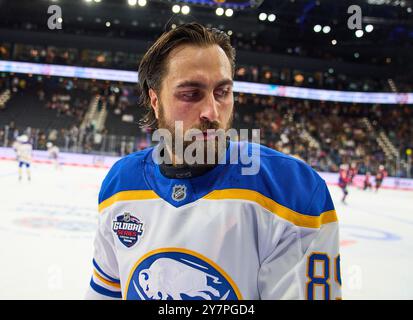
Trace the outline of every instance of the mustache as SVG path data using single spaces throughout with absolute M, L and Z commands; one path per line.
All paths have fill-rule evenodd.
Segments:
M 205 132 L 209 129 L 212 129 L 217 130 L 221 128 L 220 123 L 216 121 L 203 121 L 205 122 L 200 122 L 202 123 L 198 126 L 193 127 L 190 129 L 198 129 L 203 132 Z

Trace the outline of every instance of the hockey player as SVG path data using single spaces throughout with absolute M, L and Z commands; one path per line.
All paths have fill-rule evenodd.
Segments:
M 21 136 L 19 136 L 19 138 L 18 136 L 14 142 L 13 141 L 12 148 L 16 154 L 16 161 L 19 162 L 18 153 L 19 146 L 21 145 L 21 140 L 20 142 Z
M 30 181 L 31 179 L 30 167 L 32 158 L 32 146 L 29 141 L 29 139 L 27 135 L 23 135 L 19 137 L 20 144 L 17 147 L 17 156 L 19 164 L 19 171 L 18 169 L 19 177 L 19 181 L 23 180 L 22 179 L 22 167 L 25 166 L 28 180 Z
M 341 189 L 342 189 L 343 195 L 342 200 L 341 200 L 343 204 L 347 204 L 346 203 L 345 201 L 348 194 L 348 190 L 347 187 L 350 180 L 349 175 L 348 165 L 347 164 L 343 164 L 340 166 L 339 175 L 339 182 L 338 184 Z
M 365 178 L 364 181 L 364 185 L 363 190 L 370 189 L 372 188 L 372 184 L 370 180 L 371 178 L 371 174 L 370 172 L 366 172 Z
M 59 153 L 59 148 L 51 143 L 53 142 L 49 142 L 46 144 L 49 155 L 49 158 L 51 158 L 53 162 L 55 169 L 58 169 L 59 167 L 58 159 Z
M 349 171 L 349 185 L 353 185 L 353 180 L 354 178 L 358 173 L 357 163 L 353 162 L 352 161 Z
M 184 300 L 189 299 L 222 300 L 255 299 L 340 299 L 341 293 L 338 223 L 333 203 L 325 183 L 313 169 L 303 162 L 266 147 L 245 142 L 230 142 L 224 145 L 223 161 L 240 151 L 232 163 L 205 164 L 200 160 L 191 165 L 187 159 L 180 165 L 178 147 L 162 149 L 174 163 L 157 163 L 155 155 L 159 152 L 160 144 L 126 156 L 114 165 L 104 180 L 99 195 L 99 222 L 94 244 L 93 274 L 86 297 L 92 299 Z M 206 129 L 230 128 L 234 104 L 233 100 L 234 50 L 226 33 L 215 29 L 208 29 L 196 23 L 182 25 L 163 34 L 142 58 L 139 69 L 139 83 L 143 97 L 143 105 L 149 108 L 145 119 L 147 124 L 171 131 L 177 128 L 177 121 L 182 121 L 185 133 L 191 128 L 201 129 L 201 134 L 194 137 L 198 141 L 212 141 L 214 136 Z M 259 153 L 252 154 L 252 161 L 260 161 L 259 172 L 249 175 L 242 174 L 244 166 L 239 159 L 257 149 Z M 172 138 L 177 143 L 178 136 Z
M 376 184 L 375 188 L 377 193 L 378 191 L 381 186 L 384 179 L 387 175 L 387 171 L 385 169 L 383 165 L 380 165 L 377 173 L 376 174 L 376 178 L 375 180 Z

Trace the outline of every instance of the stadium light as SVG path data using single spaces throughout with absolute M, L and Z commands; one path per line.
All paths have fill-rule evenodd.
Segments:
M 131 6 L 135 6 L 137 4 L 137 0 L 128 0 L 128 4 Z
M 224 13 L 224 9 L 220 7 L 218 8 L 217 8 L 215 12 L 217 16 L 222 16 Z
M 355 33 L 356 37 L 359 38 L 363 36 L 364 34 L 363 30 L 357 30 Z
M 138 5 L 142 7 L 146 6 L 147 2 L 147 0 L 138 0 Z
M 370 32 L 372 32 L 374 28 L 373 25 L 370 24 L 365 27 L 365 31 L 369 33 Z
M 332 45 L 336 45 L 337 44 L 337 40 L 334 39 L 331 41 Z
M 232 32 L 234 31 L 230 30 L 226 33 L 230 36 L 234 33 Z
M 314 31 L 318 33 L 318 31 L 319 33 L 322 29 L 321 25 L 315 25 L 313 29 Z
M 354 52 L 354 57 L 356 58 L 360 58 L 358 57 L 360 56 L 358 52 L 356 52 L 355 54 Z
M 97 3 L 100 3 L 102 1 L 100 0 L 93 0 Z
M 108 21 L 105 23 L 106 27 L 110 27 L 111 25 L 112 24 Z
M 273 22 L 276 20 L 276 15 L 275 14 L 271 14 L 269 15 L 268 16 L 268 21 Z
M 228 17 L 231 17 L 233 14 L 233 10 L 232 9 L 228 9 L 225 11 L 225 15 Z
M 184 5 L 181 9 L 181 13 L 185 15 L 189 14 L 190 10 L 190 7 L 185 5 L 185 7 Z
M 412 8 L 408 7 L 410 8 L 407 8 L 407 12 L 410 13 L 412 13 L 413 12 Z
M 331 31 L 331 27 L 329 26 L 324 26 L 322 30 L 323 30 L 323 32 L 327 34 L 328 33 Z
M 92 0 L 85 0 L 85 2 L 89 2 L 88 3 L 92 2 Z
M 263 21 L 267 19 L 267 14 L 265 13 L 260 13 L 259 18 L 260 21 Z
M 181 7 L 178 5 L 174 5 L 172 8 L 172 12 L 176 14 L 180 12 L 181 11 Z

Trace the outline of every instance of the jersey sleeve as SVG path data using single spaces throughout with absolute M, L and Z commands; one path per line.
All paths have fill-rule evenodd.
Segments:
M 288 299 L 315 300 L 330 300 L 341 299 L 341 285 L 338 223 L 332 200 L 326 185 L 324 181 L 320 179 L 308 207 L 308 211 L 314 213 L 313 217 L 303 215 L 304 224 L 287 222 L 283 223 L 273 220 L 269 229 L 271 234 L 269 242 L 271 248 L 261 265 L 258 277 L 258 283 L 261 299 L 268 300 Z
M 104 211 L 99 213 L 98 223 L 98 227 L 94 241 L 93 268 L 92 276 L 90 281 L 90 285 L 87 291 L 85 298 L 94 300 L 103 299 L 121 299 L 122 297 L 119 273 L 113 238 L 111 232 L 111 222 L 109 213 Z M 104 181 L 99 197 L 99 202 L 101 202 L 101 195 L 104 188 Z

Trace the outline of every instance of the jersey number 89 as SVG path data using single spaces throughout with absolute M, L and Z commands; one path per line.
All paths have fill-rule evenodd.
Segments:
M 330 285 L 330 259 L 327 254 L 323 253 L 314 252 L 308 257 L 307 270 L 307 276 L 308 280 L 306 287 L 307 300 L 316 300 L 315 291 L 316 287 L 322 287 L 323 297 L 324 300 L 331 300 Z M 340 262 L 340 254 L 334 260 L 334 281 L 341 287 Z M 316 273 L 316 267 L 317 263 L 322 266 L 321 269 L 321 275 Z

